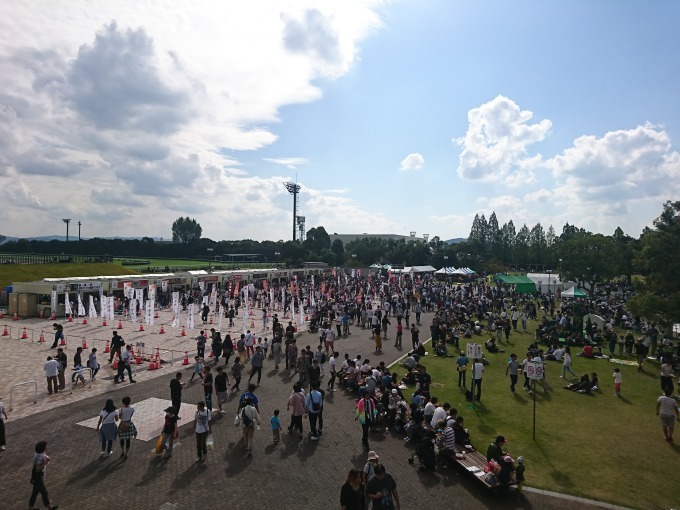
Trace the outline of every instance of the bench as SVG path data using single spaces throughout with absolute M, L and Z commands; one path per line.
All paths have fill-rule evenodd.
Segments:
M 462 469 L 473 474 L 478 481 L 486 488 L 492 490 L 496 490 L 500 487 L 506 487 L 518 484 L 514 478 L 507 484 L 500 484 L 490 485 L 484 478 L 485 473 L 484 470 L 488 463 L 485 455 L 476 450 L 463 447 L 457 444 L 454 450 L 455 454 L 452 458 Z

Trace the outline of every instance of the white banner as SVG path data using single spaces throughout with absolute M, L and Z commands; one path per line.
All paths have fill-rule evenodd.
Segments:
M 212 288 L 210 298 L 210 305 L 212 309 L 216 309 L 217 305 L 217 288 L 216 284 L 212 284 Z
M 188 329 L 193 330 L 194 328 L 194 307 L 195 305 L 196 304 L 192 303 L 188 305 L 188 315 L 187 319 L 186 326 Z
M 57 291 L 53 289 L 51 296 L 51 307 L 52 313 L 56 314 L 57 304 L 58 303 L 57 296 Z
M 218 321 L 218 329 L 217 327 L 218 332 L 221 332 L 222 324 L 222 320 L 224 315 L 224 311 L 222 305 L 218 303 L 217 308 L 217 313 L 219 318 Z
M 131 299 L 132 298 L 134 293 L 134 289 L 132 287 L 132 282 L 124 282 L 124 296 Z
M 78 308 L 77 307 L 78 312 L 78 316 L 80 317 L 85 316 L 85 310 L 84 306 L 82 302 L 82 299 L 79 293 L 78 294 L 77 296 L 78 300 L 77 302 Z
M 199 281 L 198 283 L 201 293 L 203 293 L 205 287 L 205 283 L 203 281 Z
M 249 309 L 248 305 L 249 299 L 249 288 L 246 284 L 243 289 L 244 302 L 243 311 L 243 321 L 242 332 L 246 334 L 247 328 L 247 323 L 249 312 L 248 314 Z
M 66 292 L 64 300 L 65 308 L 65 316 L 67 316 L 72 315 L 72 311 L 69 294 L 67 293 Z
M 136 289 L 135 294 L 136 298 L 138 302 L 138 309 L 143 311 L 144 307 L 144 299 L 143 295 L 144 295 L 143 289 Z
M 108 312 L 108 318 L 113 321 L 115 317 L 115 297 L 111 296 L 105 299 L 107 299 L 107 304 L 106 308 Z
M 173 317 L 172 328 L 178 328 L 180 323 L 180 307 L 179 292 L 172 292 L 172 301 L 171 305 L 173 313 Z
M 153 284 L 149 285 L 147 299 L 156 301 L 155 300 L 157 292 L 157 286 L 156 284 Z
M 132 322 L 136 323 L 137 321 L 137 301 L 134 297 L 130 299 L 129 311 Z
M 299 310 L 300 313 L 300 317 L 299 324 L 301 328 L 303 326 L 305 322 L 304 317 L 304 307 L 301 301 L 300 303 Z
M 89 299 L 89 303 L 88 307 L 89 317 L 91 318 L 95 318 L 97 317 L 97 313 L 94 301 L 94 296 L 90 294 Z
M 151 325 L 155 324 L 154 323 L 154 307 L 155 303 L 154 300 L 147 300 L 145 304 L 146 305 L 145 312 L 145 320 L 146 324 Z

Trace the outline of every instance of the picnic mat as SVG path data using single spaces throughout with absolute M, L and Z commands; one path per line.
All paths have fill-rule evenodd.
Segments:
M 613 363 L 620 364 L 630 366 L 637 366 L 637 361 L 629 360 L 618 359 L 610 358 L 608 362 Z

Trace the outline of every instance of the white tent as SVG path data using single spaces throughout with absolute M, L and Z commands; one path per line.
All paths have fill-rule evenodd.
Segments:
M 415 273 L 431 272 L 435 272 L 437 268 L 435 268 L 430 265 L 425 265 L 427 266 L 413 266 L 410 268 L 410 272 Z
M 558 290 L 563 291 L 568 288 L 577 286 L 575 282 L 565 282 L 561 281 L 558 273 L 528 273 L 527 277 L 533 281 L 537 289 L 543 294 L 547 294 L 549 290 L 552 294 L 556 294 Z
M 442 268 L 436 271 L 435 270 L 435 274 L 448 274 L 446 275 L 455 274 L 453 273 L 457 270 L 453 267 L 442 267 Z
M 587 294 L 576 287 L 572 287 L 567 290 L 561 293 L 561 297 L 578 298 L 583 298 L 587 297 Z

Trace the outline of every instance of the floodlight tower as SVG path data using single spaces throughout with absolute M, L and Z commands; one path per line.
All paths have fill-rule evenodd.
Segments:
M 62 218 L 62 220 L 66 225 L 66 242 L 68 242 L 69 238 L 69 226 L 71 219 L 72 218 Z
M 300 190 L 300 186 L 296 183 L 291 182 L 287 182 L 283 184 L 291 195 L 292 194 L 294 199 L 293 204 L 293 241 L 295 241 L 297 237 L 296 223 L 297 215 L 297 196 Z

